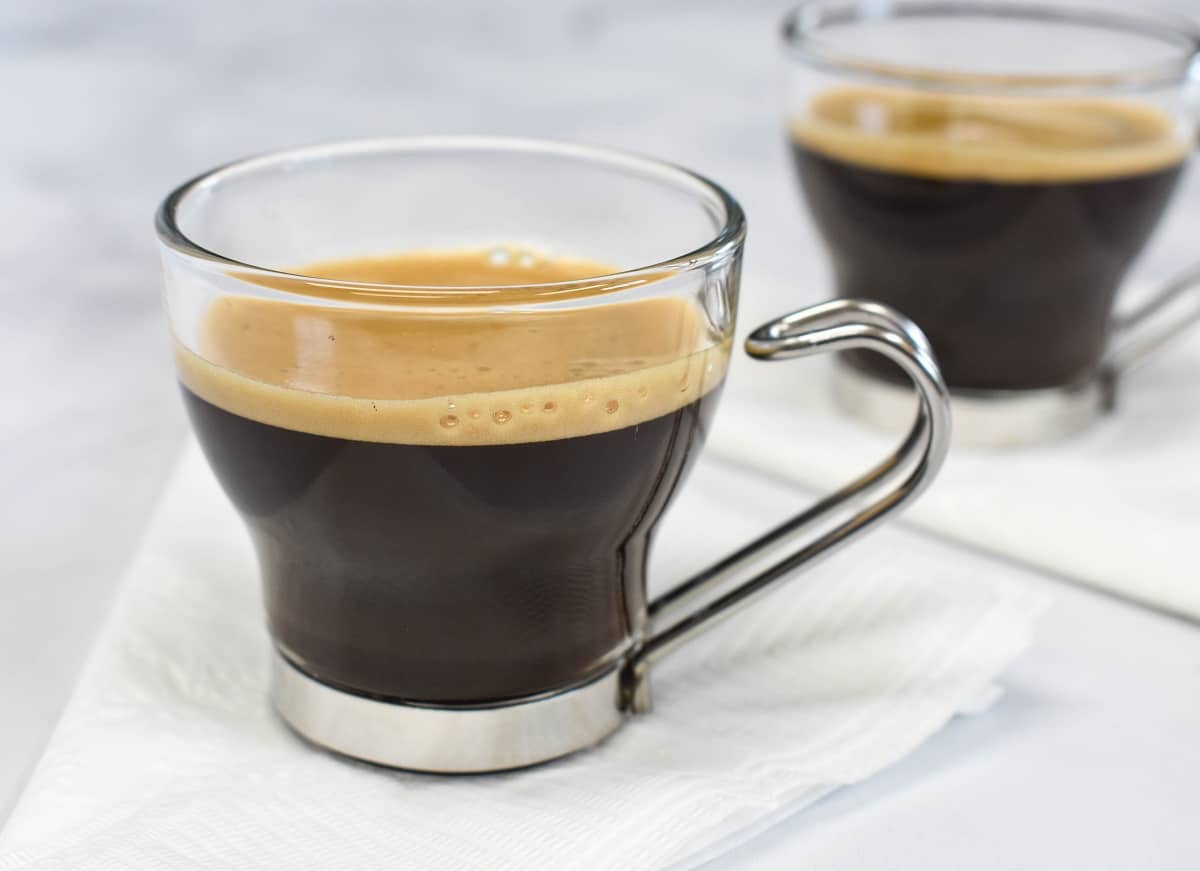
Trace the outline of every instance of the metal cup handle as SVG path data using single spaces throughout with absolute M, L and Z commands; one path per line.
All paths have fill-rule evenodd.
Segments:
M 650 710 L 649 666 L 664 655 L 775 586 L 795 570 L 817 562 L 913 500 L 927 486 L 942 465 L 949 446 L 950 426 L 949 394 L 925 336 L 913 322 L 886 305 L 866 301 L 838 299 L 794 312 L 757 328 L 744 345 L 749 356 L 766 362 L 860 348 L 880 353 L 901 367 L 916 387 L 919 405 L 912 427 L 897 450 L 863 476 L 649 603 L 650 634 L 627 666 L 624 685 L 625 705 L 636 713 Z
M 1200 320 L 1200 266 L 1195 266 L 1169 280 L 1147 300 L 1129 314 L 1114 321 L 1110 348 L 1100 369 L 1106 407 L 1114 408 L 1120 378 L 1143 363 L 1151 356 Z

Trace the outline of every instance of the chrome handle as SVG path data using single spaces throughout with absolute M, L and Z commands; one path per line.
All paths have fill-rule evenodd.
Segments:
M 816 562 L 911 501 L 927 486 L 942 464 L 949 446 L 950 424 L 949 394 L 925 336 L 914 323 L 887 306 L 865 301 L 839 299 L 807 308 L 765 324 L 747 337 L 746 353 L 759 360 L 782 360 L 834 351 L 861 349 L 876 351 L 898 364 L 913 381 L 919 398 L 919 407 L 910 432 L 895 452 L 863 476 L 651 602 L 649 606 L 651 633 L 625 670 L 625 704 L 635 712 L 650 710 L 648 671 L 651 664 L 721 618 L 727 617 L 799 567 Z
M 1200 265 L 1176 276 L 1167 282 L 1149 299 L 1129 314 L 1114 322 L 1110 348 L 1101 367 L 1101 376 L 1105 391 L 1105 402 L 1110 408 L 1115 402 L 1116 386 L 1121 376 L 1145 362 L 1154 353 L 1200 320 Z

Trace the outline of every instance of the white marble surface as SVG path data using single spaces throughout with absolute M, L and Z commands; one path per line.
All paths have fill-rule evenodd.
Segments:
M 0 819 L 6 814 L 56 719 L 186 426 L 173 387 L 158 306 L 152 211 L 169 186 L 202 169 L 252 151 L 349 136 L 457 131 L 541 135 L 622 146 L 671 158 L 717 177 L 741 199 L 751 219 L 743 325 L 782 307 L 823 296 L 821 259 L 792 189 L 777 123 L 775 24 L 786 2 L 611 2 L 505 3 L 229 2 L 174 4 L 143 0 L 8 0 L 0 6 L 0 254 L 0 364 L 7 402 L 0 418 L 0 542 Z M 987 717 L 954 724 L 948 734 L 893 771 L 771 831 L 722 864 L 771 868 L 805 859 L 820 867 L 1194 867 L 1197 848 L 1182 806 L 1200 781 L 1196 736 L 1200 630 L 1066 587 L 1035 648 L 1013 674 L 1011 700 Z M 1178 201 L 1173 222 L 1144 259 L 1148 274 L 1181 264 L 1191 252 L 1199 192 L 1194 174 Z M 795 294 L 755 295 L 756 275 L 795 279 Z

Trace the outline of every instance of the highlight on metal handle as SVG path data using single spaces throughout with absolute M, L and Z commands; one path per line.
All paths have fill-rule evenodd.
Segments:
M 901 367 L 916 387 L 920 405 L 910 431 L 897 450 L 863 476 L 649 603 L 651 633 L 626 669 L 625 702 L 636 713 L 650 707 L 648 671 L 651 664 L 716 621 L 735 612 L 800 567 L 813 564 L 910 502 L 928 485 L 942 464 L 949 446 L 950 426 L 949 395 L 925 336 L 914 323 L 885 305 L 861 300 L 835 300 L 798 311 L 762 325 L 746 339 L 746 353 L 759 360 L 781 360 L 860 348 L 881 353 Z
M 1200 266 L 1195 266 L 1169 280 L 1145 302 L 1129 314 L 1115 321 L 1110 349 L 1101 367 L 1101 376 L 1105 386 L 1106 404 L 1111 407 L 1114 403 L 1116 386 L 1121 376 L 1145 362 L 1153 353 L 1200 321 Z

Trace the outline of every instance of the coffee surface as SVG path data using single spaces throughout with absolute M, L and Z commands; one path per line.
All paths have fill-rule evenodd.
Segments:
M 1057 182 L 1095 180 L 1145 174 L 1181 163 L 1187 149 L 1169 117 L 1157 109 L 1135 103 L 1101 99 L 1036 99 L 932 94 L 891 89 L 846 87 L 824 91 L 812 101 L 808 114 L 792 123 L 792 136 L 797 143 L 833 159 L 873 169 L 932 179 L 983 180 L 997 182 Z
M 839 296 L 879 298 L 911 316 L 927 332 L 951 387 L 987 389 L 1029 389 L 1063 385 L 1090 376 L 1104 355 L 1114 297 L 1123 275 L 1157 223 L 1175 186 L 1188 148 L 1169 117 L 1155 108 L 1116 100 L 1069 100 L 959 96 L 846 86 L 819 93 L 790 127 L 795 165 L 814 218 L 831 251 Z M 887 377 L 899 377 L 897 369 L 872 355 L 857 353 L 849 358 L 858 366 Z
M 176 344 L 180 377 L 190 390 L 219 406 L 261 422 L 322 435 L 386 443 L 465 445 L 520 443 L 583 435 L 626 427 L 666 414 L 701 396 L 723 377 L 729 346 L 708 336 L 700 311 L 687 300 L 661 298 L 536 313 L 481 311 L 474 304 L 467 311 L 418 312 L 382 307 L 374 311 L 228 295 L 213 302 L 204 319 L 195 352 Z M 531 284 L 592 277 L 605 267 L 587 261 L 552 259 L 504 248 L 502 263 L 487 251 L 419 253 L 390 258 L 366 258 L 306 267 L 306 273 L 352 281 L 512 284 L 492 304 L 511 307 L 535 299 Z
M 687 300 L 655 298 L 533 313 L 504 309 L 546 294 L 544 283 L 602 276 L 602 265 L 505 248 L 503 257 L 492 251 L 428 252 L 314 265 L 302 271 L 330 279 L 467 288 L 471 305 L 417 312 L 389 304 L 386 292 L 372 311 L 333 306 L 358 290 L 332 286 L 306 300 L 224 296 L 210 305 L 190 346 L 177 342 L 178 368 L 195 429 L 224 488 L 247 521 L 259 555 L 272 634 L 286 656 L 318 679 L 367 695 L 414 701 L 466 703 L 518 697 L 577 683 L 616 661 L 633 643 L 645 617 L 644 568 L 650 533 L 702 441 L 726 367 L 730 343 L 709 333 L 702 312 Z M 484 285 L 493 289 L 490 311 L 477 306 Z M 593 297 L 604 282 L 589 281 L 582 292 Z

